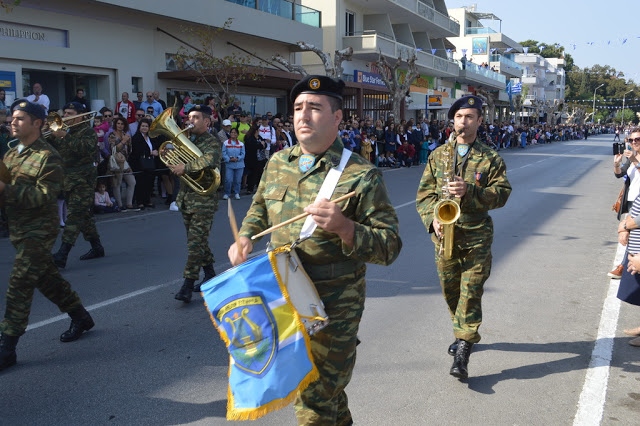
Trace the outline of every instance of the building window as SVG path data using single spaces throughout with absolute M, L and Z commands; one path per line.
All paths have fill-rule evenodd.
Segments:
M 346 16 L 345 25 L 346 23 L 345 31 L 345 35 L 347 36 L 351 36 L 355 35 L 355 13 L 350 11 L 346 11 Z
M 132 87 L 132 94 L 136 94 L 138 92 L 142 91 L 142 78 L 140 77 L 132 77 L 131 81 Z

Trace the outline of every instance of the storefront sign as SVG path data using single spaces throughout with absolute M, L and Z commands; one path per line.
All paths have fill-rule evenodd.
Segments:
M 16 41 L 20 41 L 59 47 L 69 47 L 68 38 L 68 31 L 50 28 L 0 21 L 0 40 Z
M 372 85 L 382 87 L 386 87 L 385 83 L 380 75 L 373 73 L 356 70 L 354 70 L 354 81 L 360 83 Z

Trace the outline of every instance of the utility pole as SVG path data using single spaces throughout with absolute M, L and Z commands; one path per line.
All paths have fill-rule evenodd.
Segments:
M 604 83 L 599 86 L 595 88 L 594 93 L 593 100 L 592 125 L 595 123 L 595 101 L 596 91 L 601 87 L 605 85 Z

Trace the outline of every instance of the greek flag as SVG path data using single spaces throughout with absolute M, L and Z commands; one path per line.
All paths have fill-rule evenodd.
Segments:
M 511 90 L 513 94 L 520 93 L 522 92 L 522 84 L 521 82 L 517 82 L 519 83 L 515 83 L 512 87 L 512 90 Z
M 205 304 L 215 326 L 226 345 L 230 355 L 227 420 L 254 420 L 270 412 L 284 407 L 293 401 L 297 394 L 319 377 L 311 354 L 309 337 L 298 313 L 291 303 L 286 287 L 277 271 L 274 251 L 256 257 L 217 276 L 201 286 Z

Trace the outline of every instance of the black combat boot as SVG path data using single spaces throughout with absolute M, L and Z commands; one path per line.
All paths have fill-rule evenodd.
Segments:
M 67 260 L 68 255 L 72 247 L 72 244 L 62 242 L 58 252 L 53 255 L 54 264 L 59 268 L 65 268 Z
M 68 330 L 61 334 L 60 339 L 63 342 L 70 342 L 79 339 L 83 332 L 87 331 L 94 327 L 95 323 L 90 315 L 83 306 L 81 306 L 68 313 L 72 320 Z
M 192 296 L 193 289 L 195 281 L 194 279 L 185 278 L 184 282 L 180 290 L 175 296 L 175 300 L 180 300 L 186 303 L 190 303 Z
M 101 243 L 99 238 L 90 241 L 91 249 L 86 253 L 80 257 L 80 260 L 86 260 L 103 257 L 105 256 L 104 248 Z
M 452 356 L 455 356 L 460 339 L 458 339 L 456 338 L 454 342 L 448 347 L 448 354 Z
M 0 371 L 1 371 L 16 364 L 16 346 L 19 340 L 19 336 L 10 336 L 3 333 L 0 336 Z
M 209 280 L 216 276 L 216 274 L 212 264 L 203 267 L 203 270 L 205 274 L 204 278 L 201 282 L 194 285 L 194 287 L 193 291 L 196 292 L 200 292 L 201 290 L 201 285 L 205 283 Z
M 468 368 L 467 368 L 471 351 L 473 345 L 474 344 L 459 338 L 457 350 L 454 357 L 454 361 L 450 371 L 451 375 L 460 379 L 464 379 L 468 378 Z

